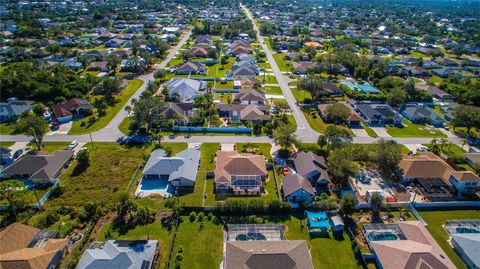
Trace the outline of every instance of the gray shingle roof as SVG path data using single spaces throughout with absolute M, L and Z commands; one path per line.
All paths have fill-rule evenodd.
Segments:
M 50 155 L 27 155 L 21 158 L 5 169 L 1 173 L 7 176 L 10 175 L 29 175 L 29 179 L 46 180 L 54 179 L 54 178 L 59 170 L 61 170 L 68 160 L 69 160 L 73 157 L 74 153 L 73 151 L 68 151 L 65 150 L 61 151 L 57 151 Z
M 165 151 L 161 149 L 157 149 L 152 152 L 143 170 L 143 174 L 164 175 L 169 175 L 169 181 L 181 178 L 187 179 L 191 181 L 195 181 L 196 179 L 197 170 L 200 159 L 200 154 L 199 150 L 193 149 L 187 149 L 179 153 L 175 156 L 171 157 L 165 157 Z
M 132 241 L 110 240 L 104 243 L 103 247 L 87 249 L 81 259 L 76 268 L 79 269 L 103 269 L 107 268 L 124 269 L 147 269 L 151 267 L 158 242 L 157 240 L 153 240 L 145 241 L 147 240 Z
M 300 189 L 304 189 L 304 190 L 312 195 L 315 195 L 315 191 L 312 186 L 310 182 L 302 176 L 298 174 L 293 174 L 285 176 L 284 176 L 282 180 L 282 184 L 284 195 L 285 196 L 287 196 L 291 194 Z

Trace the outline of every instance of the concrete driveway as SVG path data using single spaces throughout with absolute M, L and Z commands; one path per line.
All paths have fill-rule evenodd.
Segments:
M 387 133 L 387 129 L 384 127 L 371 127 L 372 131 L 373 129 L 374 131 L 379 137 L 384 138 L 389 138 L 392 136 Z
M 369 137 L 368 133 L 362 128 L 351 128 L 351 130 L 355 135 L 357 137 Z

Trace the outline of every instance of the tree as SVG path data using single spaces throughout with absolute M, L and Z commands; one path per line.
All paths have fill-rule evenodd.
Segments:
M 322 79 L 318 77 L 312 76 L 308 76 L 299 80 L 297 85 L 299 89 L 304 90 L 310 93 L 311 94 L 313 99 L 315 99 L 318 95 L 319 91 L 323 90 L 324 84 Z
M 323 149 L 328 143 L 327 137 L 324 135 L 320 135 L 317 140 L 317 144 L 319 145 L 321 150 L 323 150 Z
M 342 212 L 348 216 L 352 214 L 355 210 L 358 203 L 357 199 L 356 198 L 353 194 L 345 194 L 340 200 L 340 205 Z
M 15 180 L 3 180 L 5 181 L 0 181 L 0 200 L 4 200 L 3 199 L 7 200 L 14 216 L 15 220 L 19 219 L 17 213 L 16 209 L 16 205 L 15 196 L 25 190 L 24 188 L 25 186 L 22 182 Z
M 285 124 L 286 123 L 280 123 L 275 129 L 273 133 L 273 138 L 275 143 L 285 149 L 289 147 L 293 144 L 297 144 L 297 139 L 295 134 L 294 134 L 296 130 L 295 130 L 294 126 Z
M 43 117 L 43 114 L 45 110 L 45 106 L 41 103 L 36 103 L 32 108 L 32 112 L 36 115 Z
M 349 108 L 342 104 L 336 103 L 338 104 L 333 104 L 328 106 L 326 109 L 326 113 L 329 121 L 333 122 L 336 124 L 344 124 L 348 123 L 348 120 L 352 113 Z
M 165 78 L 166 76 L 166 71 L 163 69 L 160 69 L 156 70 L 154 74 L 154 78 L 157 78 L 161 80 Z
M 344 148 L 339 148 L 332 151 L 328 157 L 327 162 L 329 166 L 329 170 L 333 177 L 333 182 L 337 184 L 344 184 L 348 182 L 348 179 L 356 174 L 356 170 L 355 168 L 348 149 Z
M 16 124 L 14 130 L 14 134 L 21 134 L 32 137 L 31 141 L 37 146 L 37 150 L 40 151 L 42 146 L 43 138 L 48 131 L 49 127 L 48 123 L 45 121 L 43 117 L 33 114 L 28 114 L 27 116 L 19 120 Z
M 283 115 L 285 112 L 286 111 L 290 109 L 290 108 L 288 104 L 285 100 L 281 99 L 274 99 L 274 109 L 281 115 Z
M 459 105 L 455 107 L 454 113 L 455 117 L 453 121 L 455 126 L 456 127 L 461 126 L 465 126 L 467 130 L 467 134 L 470 134 L 471 129 L 474 127 L 480 127 L 480 108 L 474 106 L 466 105 Z
M 387 141 L 381 138 L 376 144 L 376 160 L 379 167 L 383 172 L 387 174 L 391 173 L 391 174 L 395 173 L 398 169 L 398 165 L 402 158 L 401 148 L 396 142 L 392 141 Z
M 151 211 L 148 207 L 144 206 L 139 206 L 141 207 L 138 207 L 135 213 L 135 223 L 136 223 L 145 227 L 147 235 L 147 240 L 149 240 L 150 239 L 149 234 L 148 224 L 150 223 L 151 215 Z
M 84 149 L 79 150 L 76 156 L 78 166 L 83 168 L 84 169 L 89 166 L 89 153 L 88 149 L 84 148 Z
M 94 216 L 94 214 L 96 214 L 98 206 L 97 205 L 94 201 L 87 201 L 84 205 L 84 210 L 88 217 L 90 218 Z
M 333 125 L 329 125 L 326 129 L 324 134 L 327 140 L 327 150 L 331 150 L 330 149 L 339 147 L 342 143 L 342 138 L 347 138 L 351 136 L 346 129 L 338 127 L 339 126 Z
M 369 202 L 372 209 L 373 214 L 376 215 L 378 214 L 380 210 L 384 207 L 384 200 L 382 194 L 378 192 L 373 192 L 371 196 L 370 197 Z
M 183 209 L 183 205 L 182 205 L 177 197 L 171 197 L 166 199 L 164 204 L 166 208 L 167 208 L 171 209 L 174 213 L 174 214 L 178 215 L 182 210 Z
M 121 58 L 118 56 L 112 53 L 107 58 L 107 66 L 111 71 L 112 69 L 114 76 L 116 73 L 117 69 L 121 62 Z
M 397 106 L 406 102 L 407 100 L 407 96 L 404 90 L 400 88 L 393 88 L 387 95 L 387 102 L 392 106 Z

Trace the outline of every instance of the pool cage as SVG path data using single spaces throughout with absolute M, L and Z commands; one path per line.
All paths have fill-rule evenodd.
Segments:
M 272 241 L 285 240 L 284 235 L 284 226 L 280 224 L 231 224 L 227 226 L 225 231 L 226 235 L 226 241 Z
M 373 223 L 363 225 L 363 230 L 364 236 L 367 241 L 374 241 L 395 240 L 406 240 L 405 236 L 398 225 L 394 224 Z
M 480 220 L 448 220 L 444 227 L 449 234 L 456 234 L 475 233 L 480 233 Z

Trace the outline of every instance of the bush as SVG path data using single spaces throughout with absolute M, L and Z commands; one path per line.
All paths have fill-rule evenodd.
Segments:
M 190 222 L 194 222 L 196 219 L 196 213 L 193 211 L 192 211 L 189 216 L 189 218 Z
M 203 212 L 199 212 L 197 215 L 198 219 L 198 221 L 203 222 L 204 217 L 204 213 Z

